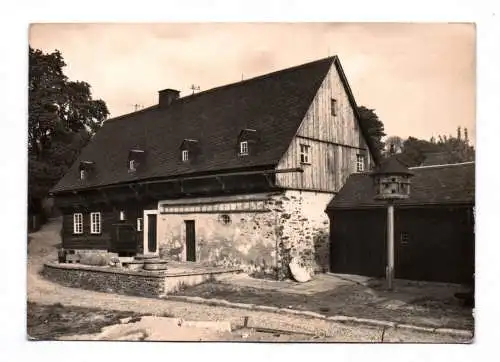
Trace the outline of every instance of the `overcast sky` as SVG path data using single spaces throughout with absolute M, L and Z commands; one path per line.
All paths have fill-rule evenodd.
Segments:
M 427 139 L 438 134 L 456 134 L 457 126 L 468 127 L 470 140 L 475 143 L 475 26 L 468 24 L 397 24 L 327 23 L 277 23 L 273 24 L 225 23 L 179 24 L 37 24 L 30 27 L 30 46 L 47 51 L 60 50 L 67 64 L 65 72 L 73 80 L 83 80 L 91 84 L 94 96 L 105 100 L 113 117 L 133 111 L 135 103 L 146 107 L 157 103 L 157 91 L 166 88 L 181 89 L 181 96 L 191 94 L 190 85 L 195 84 L 203 90 L 237 81 L 255 76 L 337 54 L 342 64 L 358 104 L 375 109 L 385 126 L 387 135 L 410 136 Z

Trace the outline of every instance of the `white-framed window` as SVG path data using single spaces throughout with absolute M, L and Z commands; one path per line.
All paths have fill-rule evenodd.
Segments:
M 92 212 L 94 213 L 90 213 L 91 233 L 92 234 L 100 234 L 101 232 L 101 213 L 99 212 Z
M 81 213 L 74 213 L 73 216 L 73 233 L 76 234 L 83 234 L 83 214 Z
M 134 172 L 132 171 L 136 171 L 136 161 L 132 159 L 133 160 L 129 160 L 129 171 Z
M 187 150 L 182 150 L 181 155 L 183 163 L 184 162 L 188 161 L 189 157 L 189 151 Z
M 125 213 L 124 211 L 120 211 L 120 220 L 123 221 L 127 218 L 125 218 Z
M 143 218 L 137 218 L 137 231 L 143 231 Z
M 337 116 L 337 100 L 333 98 L 331 100 L 331 112 L 332 116 Z
M 301 144 L 300 147 L 300 162 L 303 164 L 310 164 L 310 146 Z
M 83 169 L 81 169 L 80 172 L 80 178 L 81 180 L 85 180 L 86 176 L 86 171 Z
M 241 141 L 240 144 L 240 155 L 248 155 L 248 141 Z
M 363 172 L 364 170 L 365 160 L 364 155 L 359 155 L 358 153 L 356 160 L 356 171 L 359 172 Z

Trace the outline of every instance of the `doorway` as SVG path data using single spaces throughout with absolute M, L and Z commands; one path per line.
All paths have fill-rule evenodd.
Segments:
M 157 215 L 155 214 L 148 214 L 147 216 L 148 234 L 147 232 L 148 238 L 148 242 L 147 244 L 149 253 L 155 253 L 157 249 Z
M 193 220 L 185 220 L 185 225 L 186 247 L 186 261 L 196 262 L 196 253 L 195 230 L 195 221 Z

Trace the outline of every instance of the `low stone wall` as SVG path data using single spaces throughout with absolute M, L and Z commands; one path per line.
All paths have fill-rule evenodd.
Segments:
M 76 264 L 68 264 L 46 263 L 42 271 L 42 275 L 48 279 L 65 286 L 97 291 L 138 296 L 156 297 L 164 294 L 165 284 L 164 277 L 157 272 L 134 272 L 118 270 L 110 270 L 110 268 L 85 266 Z
M 44 265 L 42 272 L 43 276 L 50 280 L 65 286 L 103 292 L 146 297 L 161 297 L 174 292 L 183 287 L 196 285 L 212 279 L 216 280 L 223 275 L 238 273 L 240 269 L 185 271 L 178 272 L 172 271 L 148 271 L 144 270 L 130 271 L 117 268 L 93 266 L 78 264 L 63 264 L 55 262 L 49 262 Z

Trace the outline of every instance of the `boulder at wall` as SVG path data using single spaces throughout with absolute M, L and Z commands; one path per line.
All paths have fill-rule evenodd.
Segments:
M 289 265 L 290 271 L 295 281 L 303 283 L 311 280 L 312 276 L 311 270 L 305 267 L 301 266 L 296 258 L 293 258 Z

